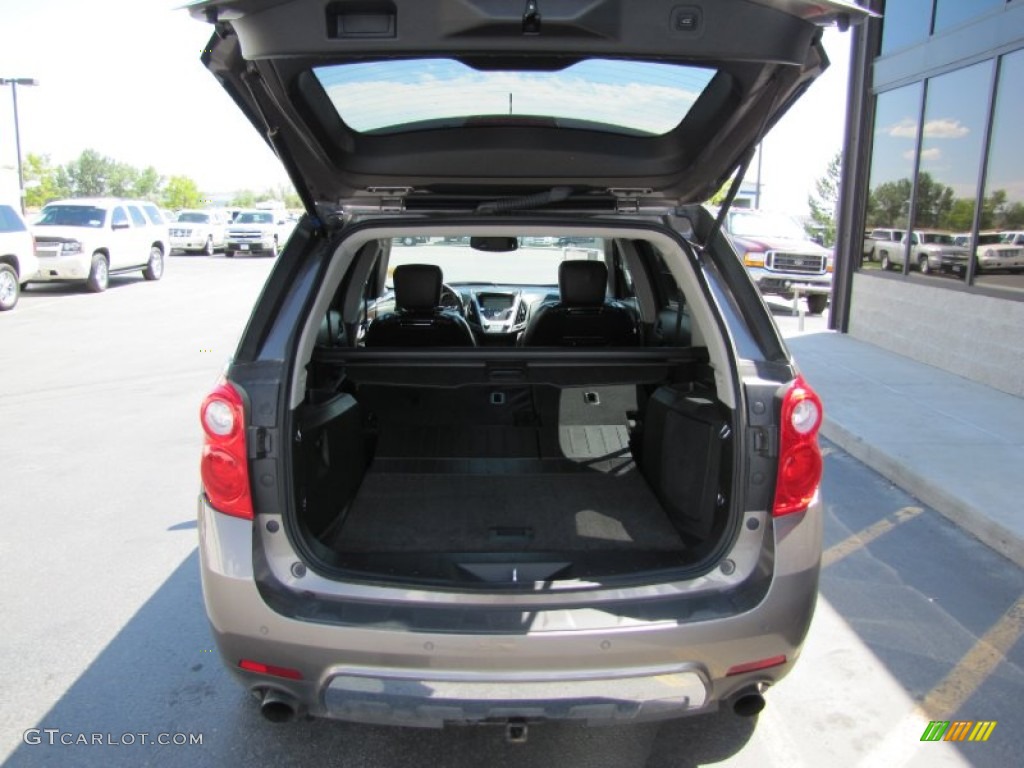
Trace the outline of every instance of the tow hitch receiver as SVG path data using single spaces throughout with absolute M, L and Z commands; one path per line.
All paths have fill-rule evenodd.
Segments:
M 526 743 L 528 736 L 528 727 L 525 721 L 519 720 L 510 720 L 506 726 L 505 738 L 508 743 Z

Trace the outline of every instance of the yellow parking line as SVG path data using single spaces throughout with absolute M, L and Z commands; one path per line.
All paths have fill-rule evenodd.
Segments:
M 912 519 L 923 512 L 923 508 L 915 506 L 907 506 L 897 511 L 888 517 L 859 532 L 853 534 L 847 538 L 823 552 L 822 559 L 822 567 L 829 566 L 858 550 L 893 529 L 898 525 Z
M 930 691 L 921 702 L 920 709 L 931 719 L 945 719 L 952 716 L 974 693 L 995 670 L 1004 659 L 1006 653 L 1024 634 L 1024 595 L 1022 595 L 985 634 L 976 642 L 939 684 Z

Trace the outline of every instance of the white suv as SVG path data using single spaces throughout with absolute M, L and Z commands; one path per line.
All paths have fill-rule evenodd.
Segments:
M 36 251 L 41 266 L 32 281 L 63 281 L 84 282 L 90 291 L 101 292 L 107 288 L 110 275 L 141 270 L 146 280 L 160 280 L 164 271 L 164 258 L 168 251 L 168 231 L 157 207 L 148 202 L 105 198 L 84 198 L 55 201 L 46 205 L 34 227 Z
M 20 214 L 12 206 L 0 204 L 0 311 L 12 310 L 20 297 L 20 288 L 37 270 L 37 261 L 35 256 L 32 236 Z
M 171 249 L 200 253 L 212 256 L 217 248 L 224 248 L 226 228 L 229 220 L 226 212 L 222 210 L 184 210 L 179 212 L 176 220 L 169 225 Z

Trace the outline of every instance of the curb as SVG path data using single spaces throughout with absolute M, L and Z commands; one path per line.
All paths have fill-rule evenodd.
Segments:
M 916 473 L 903 462 L 867 443 L 860 437 L 826 417 L 821 429 L 822 436 L 839 446 L 843 450 L 912 495 L 993 550 L 1012 561 L 1019 567 L 1024 568 L 1024 539 L 992 520 L 980 510 L 944 490 Z

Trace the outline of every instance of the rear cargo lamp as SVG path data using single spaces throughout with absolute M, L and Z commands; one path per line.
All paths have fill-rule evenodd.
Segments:
M 801 377 L 797 377 L 784 395 L 781 411 L 779 461 L 775 495 L 772 512 L 776 516 L 802 511 L 808 507 L 818 490 L 822 475 L 823 463 L 816 436 L 821 425 L 823 412 L 820 399 Z
M 269 665 L 246 659 L 241 659 L 238 664 L 239 668 L 251 672 L 279 677 L 288 679 L 299 680 L 303 679 L 301 672 L 295 669 Z
M 201 475 L 203 487 L 210 504 L 221 513 L 248 519 L 254 518 L 249 483 L 244 424 L 244 405 L 240 394 L 230 383 L 222 382 L 204 400 L 200 413 L 204 436 L 201 464 Z

